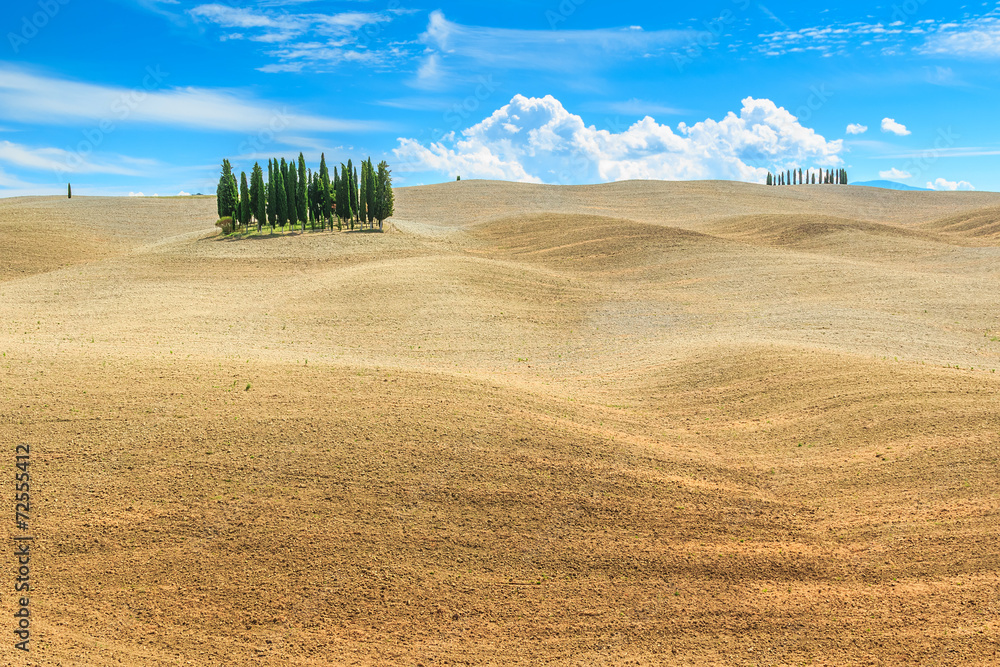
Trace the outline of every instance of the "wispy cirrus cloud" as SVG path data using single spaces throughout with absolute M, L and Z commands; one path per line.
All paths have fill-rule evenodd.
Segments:
M 969 58 L 992 59 L 1000 58 L 1000 17 L 996 17 L 996 11 L 979 18 L 941 26 L 939 30 L 928 38 L 917 51 L 925 55 Z
M 247 40 L 274 46 L 266 54 L 278 61 L 258 68 L 262 72 L 298 72 L 305 69 L 320 70 L 344 63 L 382 64 L 402 55 L 398 48 L 372 48 L 373 39 L 381 32 L 381 24 L 389 23 L 398 16 L 415 10 L 390 9 L 380 12 L 349 11 L 332 14 L 279 12 L 274 8 L 297 3 L 279 2 L 262 3 L 262 8 L 238 7 L 218 3 L 198 5 L 186 12 L 197 22 L 223 29 L 220 40 Z
M 784 30 L 762 34 L 754 50 L 768 56 L 781 56 L 792 53 L 812 52 L 824 56 L 845 55 L 868 51 L 884 55 L 899 55 L 913 53 L 926 56 L 991 59 L 1000 58 L 1000 10 L 994 9 L 979 16 L 966 16 L 956 20 L 934 19 L 922 19 L 911 23 L 900 20 L 872 23 L 863 21 Z M 946 68 L 938 68 L 928 79 L 930 83 L 952 84 L 953 74 Z
M 624 60 L 664 55 L 693 42 L 701 33 L 690 29 L 647 31 L 638 26 L 610 29 L 576 30 L 526 30 L 463 25 L 448 20 L 442 11 L 438 10 L 431 13 L 426 31 L 419 38 L 428 50 L 415 84 L 424 87 L 432 87 L 449 74 L 448 61 L 487 64 L 494 69 L 570 72 L 588 71 L 616 64 Z
M 349 120 L 304 114 L 279 103 L 271 103 L 234 90 L 179 87 L 151 90 L 82 82 L 48 76 L 0 62 L 0 117 L 26 123 L 76 126 L 89 123 L 144 123 L 165 126 L 240 133 L 260 131 L 278 126 L 283 131 L 316 132 L 344 132 L 384 129 L 377 122 Z
M 155 160 L 116 155 L 106 157 L 102 160 L 96 160 L 90 156 L 85 157 L 60 148 L 48 147 L 31 147 L 6 141 L 0 141 L 0 162 L 29 170 L 73 174 L 106 174 L 128 176 L 139 176 L 158 164 Z

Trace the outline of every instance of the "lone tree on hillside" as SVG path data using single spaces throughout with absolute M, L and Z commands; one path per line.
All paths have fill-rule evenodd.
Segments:
M 239 196 L 237 185 L 229 159 L 224 159 L 222 167 L 222 172 L 217 190 L 217 206 L 219 218 L 232 217 L 238 205 Z
M 68 183 L 68 199 L 71 199 L 72 197 L 72 192 L 71 183 Z

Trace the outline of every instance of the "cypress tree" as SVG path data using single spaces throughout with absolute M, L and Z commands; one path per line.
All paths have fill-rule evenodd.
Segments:
M 224 159 L 222 166 L 222 173 L 217 190 L 217 206 L 219 218 L 234 216 L 239 200 L 239 195 L 231 165 L 228 159 Z
M 349 193 L 349 184 L 350 180 L 346 166 L 341 162 L 339 184 L 337 191 L 337 207 L 338 217 L 345 226 L 347 224 L 352 215 L 351 208 L 351 203 Z
M 276 220 L 275 193 L 275 178 L 273 164 L 273 160 L 269 159 L 268 164 L 268 177 L 266 193 L 266 209 L 267 221 L 273 232 Z
M 266 210 L 267 206 L 266 195 L 262 192 L 264 179 L 260 179 L 260 184 L 257 183 L 257 178 L 261 173 L 259 163 L 254 162 L 253 166 L 253 170 L 250 174 L 250 212 L 257 223 L 257 229 L 260 230 L 260 224 L 262 219 L 260 215 L 261 210 Z
M 276 167 L 275 174 L 276 223 L 278 228 L 283 228 L 287 223 L 287 196 L 284 185 L 284 173 L 287 169 L 283 158 L 279 164 L 276 158 L 275 163 Z
M 296 193 L 297 173 L 294 161 L 286 163 L 283 160 L 284 170 L 284 183 L 287 201 L 286 205 L 287 219 L 289 226 L 294 226 L 297 221 L 297 200 Z
M 360 195 L 358 190 L 359 186 L 359 177 L 357 166 L 354 170 L 353 190 L 352 194 L 356 196 L 356 203 L 354 209 L 357 217 L 360 222 Z
M 377 180 L 375 168 L 370 157 L 368 160 L 367 173 L 368 182 L 366 188 L 368 198 L 367 203 L 368 220 L 374 229 L 374 214 L 377 195 Z
M 354 171 L 352 161 L 349 159 L 346 167 L 347 195 L 349 202 L 349 208 L 350 228 L 354 230 L 354 215 L 357 210 L 357 196 L 354 194 L 355 190 L 356 182 L 353 175 Z
M 239 211 L 239 225 L 248 225 L 249 220 L 251 213 L 251 203 L 250 203 L 247 177 L 245 172 L 241 172 Z
M 379 223 L 379 228 L 382 229 L 382 224 L 384 220 L 390 217 L 394 214 L 394 196 L 392 188 L 391 171 L 387 163 L 383 160 L 379 165 L 375 183 L 376 196 L 374 208 L 375 217 Z
M 361 168 L 361 172 L 359 202 L 359 217 L 361 224 L 361 228 L 364 229 L 367 219 L 367 164 L 363 160 Z
M 68 199 L 71 199 L 72 197 L 72 192 L 71 183 L 68 183 Z
M 337 166 L 334 169 L 334 184 L 331 192 L 332 196 L 331 198 L 333 209 L 333 213 L 336 218 L 338 231 L 342 231 L 342 216 L 341 211 L 343 204 L 343 200 L 341 195 L 342 183 Z
M 301 151 L 298 158 L 298 183 L 296 193 L 296 204 L 298 217 L 302 225 L 302 230 L 305 231 L 306 224 L 308 217 L 307 177 L 305 160 Z
M 318 201 L 316 188 L 317 184 L 318 175 L 313 173 L 310 167 L 307 172 L 307 182 L 308 208 L 309 220 L 311 229 L 316 230 L 317 212 L 316 202 Z
M 331 186 L 329 172 L 325 159 L 325 154 L 321 154 L 321 158 L 319 178 L 320 216 L 323 221 L 323 227 L 325 230 L 325 223 L 327 219 L 331 218 Z M 332 229 L 332 218 L 331 220 L 331 231 Z
M 255 163 L 253 169 L 250 184 L 250 203 L 253 216 L 256 220 L 258 233 L 260 231 L 263 223 L 266 218 L 266 197 L 265 188 L 263 180 L 262 170 L 259 163 Z

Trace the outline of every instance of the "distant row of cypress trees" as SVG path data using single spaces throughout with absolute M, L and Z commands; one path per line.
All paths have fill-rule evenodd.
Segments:
M 223 161 L 217 195 L 220 223 L 231 219 L 231 231 L 254 224 L 259 232 L 266 226 L 282 229 L 300 224 L 303 232 L 308 224 L 314 229 L 338 228 L 364 229 L 366 224 L 373 229 L 376 221 L 380 230 L 384 220 L 392 216 L 394 211 L 391 171 L 385 160 L 375 167 L 370 158 L 362 163 L 360 175 L 351 160 L 335 169 L 331 180 L 324 153 L 317 172 L 307 169 L 304 157 L 300 152 L 297 163 L 279 159 L 269 160 L 266 183 L 261 165 L 255 162 L 249 182 L 243 171 L 238 185 L 229 159 Z
M 828 184 L 845 185 L 849 183 L 847 169 L 805 170 L 800 169 L 787 170 L 776 175 L 769 172 L 765 183 L 769 186 L 790 185 Z

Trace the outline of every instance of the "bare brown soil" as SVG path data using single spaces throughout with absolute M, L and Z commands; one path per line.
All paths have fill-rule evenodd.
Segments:
M 1000 194 L 897 193 L 850 187 L 766 188 L 730 183 L 635 183 L 573 188 L 467 182 L 397 191 L 397 215 L 382 234 L 313 232 L 233 239 L 216 236 L 214 200 L 23 199 L 0 202 L 0 430 L 12 488 L 15 444 L 30 443 L 32 459 L 32 651 L 26 657 L 12 647 L 14 600 L 3 598 L 1 663 L 51 665 L 664 665 L 994 665 L 1000 663 L 1000 311 L 998 307 Z M 11 497 L 4 542 L 17 534 Z M 8 554 L 6 585 L 13 588 L 14 558 Z

